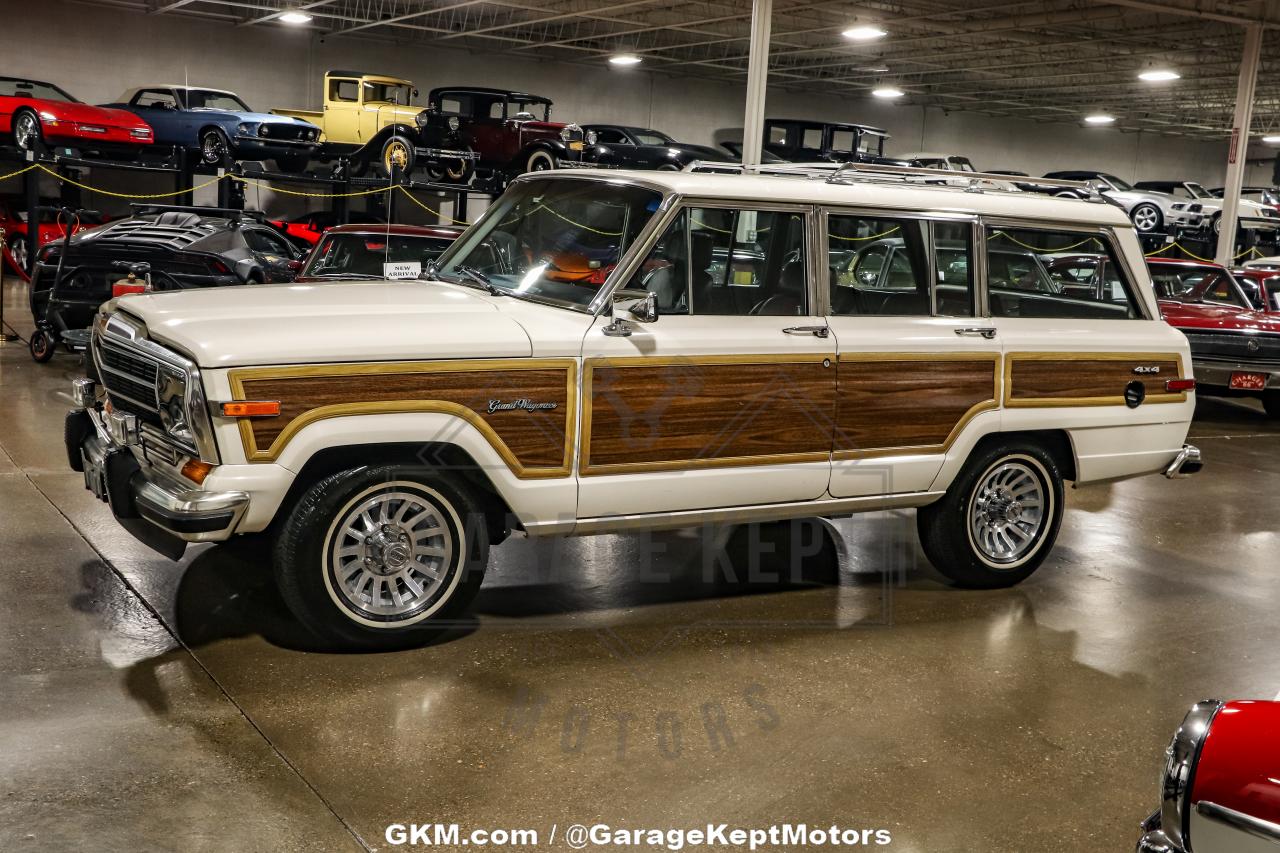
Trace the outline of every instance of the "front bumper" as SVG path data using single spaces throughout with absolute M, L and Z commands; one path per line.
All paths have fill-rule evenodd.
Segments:
M 223 541 L 231 536 L 249 505 L 249 495 L 241 491 L 213 491 L 196 488 L 173 477 L 152 464 L 139 462 L 131 444 L 138 431 L 125 423 L 114 422 L 127 417 L 117 413 L 107 416 L 92 408 L 68 411 L 64 432 L 69 464 L 72 468 L 83 472 L 86 488 L 110 506 L 116 519 L 143 543 L 173 558 L 181 554 L 187 543 Z
M 1230 389 L 1231 375 L 1237 373 L 1261 374 L 1267 377 L 1265 389 L 1234 389 L 1242 393 L 1259 393 L 1280 389 L 1280 366 L 1273 364 L 1258 365 L 1236 360 L 1215 360 L 1193 359 L 1193 368 L 1198 388 L 1206 387 Z

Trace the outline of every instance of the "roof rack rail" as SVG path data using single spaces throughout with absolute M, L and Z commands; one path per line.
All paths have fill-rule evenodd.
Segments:
M 982 172 L 957 171 L 927 167 L 915 167 L 853 161 L 746 165 L 727 163 L 693 161 L 683 171 L 728 173 L 802 177 L 813 180 L 821 179 L 828 183 L 847 183 L 860 178 L 866 180 L 888 179 L 907 180 L 914 178 L 927 179 L 932 183 L 946 183 L 952 187 L 958 182 L 967 182 L 966 190 L 972 192 L 984 192 L 983 184 L 999 187 L 1075 190 L 1087 195 L 1088 200 L 1103 200 L 1088 182 Z
M 242 218 L 249 218 L 259 222 L 266 222 L 266 215 L 263 211 L 205 206 L 189 206 L 146 203 L 130 203 L 134 215 L 170 212 L 183 212 L 206 216 L 218 216 L 233 220 L 238 220 Z

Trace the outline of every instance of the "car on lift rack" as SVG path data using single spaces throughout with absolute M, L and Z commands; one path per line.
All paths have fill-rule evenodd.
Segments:
M 52 83 L 10 77 L 0 77 L 0 138 L 7 136 L 22 150 L 31 150 L 39 144 L 73 155 L 91 154 L 103 157 L 121 156 L 136 159 L 144 148 L 154 143 L 154 132 L 145 121 L 127 111 L 84 104 Z
M 859 124 L 793 119 L 766 119 L 763 131 L 763 149 L 783 159 L 792 162 L 836 161 L 880 162 L 892 165 L 909 165 L 905 160 L 884 157 L 884 143 L 890 137 L 884 129 Z
M 659 130 L 624 125 L 588 124 L 583 126 L 587 140 L 587 158 L 596 165 L 607 167 L 677 171 L 694 162 L 731 162 L 731 158 L 724 152 L 711 147 L 679 142 Z
M 461 185 L 469 183 L 474 172 L 476 154 L 467 148 L 459 132 L 460 119 L 411 105 L 419 91 L 411 81 L 399 77 L 346 70 L 329 70 L 324 76 L 323 111 L 274 109 L 272 113 L 313 123 L 321 128 L 323 144 L 317 158 L 326 163 L 343 157 L 350 161 L 353 175 L 361 175 L 372 166 L 389 176 L 397 166 L 406 176 L 421 168 L 435 181 Z
M 1158 192 L 1176 197 L 1178 201 L 1172 207 L 1180 214 L 1190 214 L 1179 223 L 1191 230 L 1210 231 L 1215 234 L 1220 232 L 1224 201 L 1196 182 L 1190 181 L 1142 181 L 1134 184 L 1134 189 Z M 1280 229 L 1280 212 L 1272 206 L 1241 197 L 1238 207 L 1238 227 L 1244 229 Z
M 1166 193 L 1139 189 L 1117 177 L 1107 173 L 1085 170 L 1047 172 L 1044 178 L 1078 181 L 1088 184 L 1088 189 L 1072 189 L 1048 190 L 1052 194 L 1062 197 L 1086 198 L 1090 192 L 1096 193 L 1122 207 L 1129 215 L 1139 233 L 1144 235 L 1170 232 L 1177 226 L 1192 224 L 1194 214 L 1174 208 L 1179 199 Z
M 310 211 L 290 219 L 271 219 L 268 223 L 282 232 L 301 250 L 307 251 L 319 241 L 324 233 L 329 229 L 342 224 L 336 211 Z M 384 223 L 385 219 L 377 214 L 358 211 L 349 211 L 346 218 L 348 224 L 369 225 Z
M 255 112 L 233 92 L 185 85 L 160 85 L 134 88 L 124 93 L 118 102 L 102 106 L 130 112 L 147 122 L 153 128 L 156 144 L 181 147 L 198 153 L 202 162 L 208 166 L 221 165 L 228 155 L 235 160 L 272 160 L 282 172 L 301 172 L 319 147 L 320 129 L 315 125 L 297 118 Z
M 480 87 L 440 87 L 429 92 L 427 111 L 451 122 L 458 122 L 463 142 L 478 155 L 477 171 L 485 171 L 496 187 L 523 173 L 556 169 L 589 167 L 595 165 L 584 159 L 587 142 L 585 131 L 579 125 L 551 121 L 552 100 L 539 95 L 501 89 Z
M 1280 318 L 1257 310 L 1240 285 L 1226 269 L 1218 264 L 1198 261 L 1150 258 L 1147 262 L 1164 320 L 1185 334 L 1190 343 L 1194 369 L 1199 389 L 1209 396 L 1260 397 L 1268 416 L 1280 419 Z

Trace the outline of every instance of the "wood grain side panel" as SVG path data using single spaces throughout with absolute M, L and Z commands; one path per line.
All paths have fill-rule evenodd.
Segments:
M 997 356 L 991 355 L 978 358 L 952 359 L 863 360 L 842 358 L 839 367 L 835 446 L 836 454 L 923 447 L 939 448 L 947 444 L 955 431 L 979 411 L 996 407 Z
M 692 468 L 729 464 L 763 464 L 823 457 L 830 452 L 835 386 L 834 365 L 820 360 L 737 363 L 701 363 L 683 362 L 654 364 L 605 360 L 588 363 L 584 424 L 585 443 L 582 459 L 583 474 L 613 473 L 625 470 Z
M 281 413 L 278 417 L 242 419 L 242 433 L 246 426 L 252 437 L 251 458 L 273 458 L 298 428 L 317 419 L 369 412 L 442 411 L 460 416 L 476 425 L 516 469 L 556 469 L 567 475 L 575 404 L 573 389 L 575 377 L 570 365 L 532 369 L 432 370 L 430 366 L 400 372 L 392 368 L 369 373 L 272 375 L 255 378 L 252 371 L 239 382 L 241 399 L 281 401 Z M 537 404 L 555 403 L 555 408 L 507 408 L 490 411 L 491 400 L 506 403 L 521 400 Z
M 1186 399 L 1184 394 L 1164 394 L 1164 382 L 1181 377 L 1181 364 L 1176 355 L 1162 354 L 1152 357 L 1129 355 L 1101 358 L 1082 354 L 1077 356 L 1047 357 L 1011 356 L 1009 360 L 1008 404 L 1013 405 L 1032 403 L 1093 404 L 1122 403 L 1126 385 L 1138 380 L 1146 384 L 1149 402 Z M 1139 374 L 1134 371 L 1138 368 L 1159 367 L 1157 374 Z

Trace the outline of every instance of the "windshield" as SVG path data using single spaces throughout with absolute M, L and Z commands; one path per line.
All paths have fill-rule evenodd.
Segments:
M 1183 266 L 1149 264 L 1149 268 L 1158 299 L 1194 304 L 1207 303 L 1226 304 L 1241 308 L 1250 307 L 1233 278 L 1223 270 L 1210 267 Z
M 1186 182 L 1183 185 L 1192 198 L 1200 199 L 1211 198 L 1211 194 L 1200 184 L 1193 182 Z
M 186 94 L 188 109 L 206 109 L 239 112 L 251 112 L 250 108 L 235 95 L 228 93 L 204 90 L 189 90 Z
M 483 219 L 446 256 L 437 274 L 446 280 L 480 286 L 479 278 L 500 290 L 516 295 L 539 296 L 586 307 L 660 204 L 662 196 L 652 190 L 600 181 L 541 179 L 516 182 L 486 213 Z
M 524 101 L 516 99 L 509 99 L 506 103 L 506 115 L 510 118 L 516 118 L 523 114 L 532 116 L 534 120 L 545 121 L 550 119 L 551 105 L 544 101 Z
M 634 135 L 641 145 L 651 145 L 658 146 L 675 144 L 675 140 L 657 131 L 651 130 L 642 130 L 634 133 Z
M 418 264 L 417 271 L 410 270 L 414 278 L 427 263 L 439 257 L 453 240 L 441 237 L 394 234 L 363 234 L 339 233 L 327 235 L 309 257 L 300 275 L 334 277 L 357 276 L 387 277 L 385 264 Z
M 57 87 L 48 83 L 7 78 L 0 78 L 0 96 L 40 99 L 44 100 L 73 103 L 79 103 L 76 99 Z
M 1097 176 L 1102 180 L 1111 184 L 1116 190 L 1125 192 L 1134 190 L 1132 185 L 1110 174 L 1101 173 Z
M 412 86 L 408 84 L 398 84 L 363 81 L 364 102 L 389 103 L 400 105 L 409 105 L 412 94 Z

